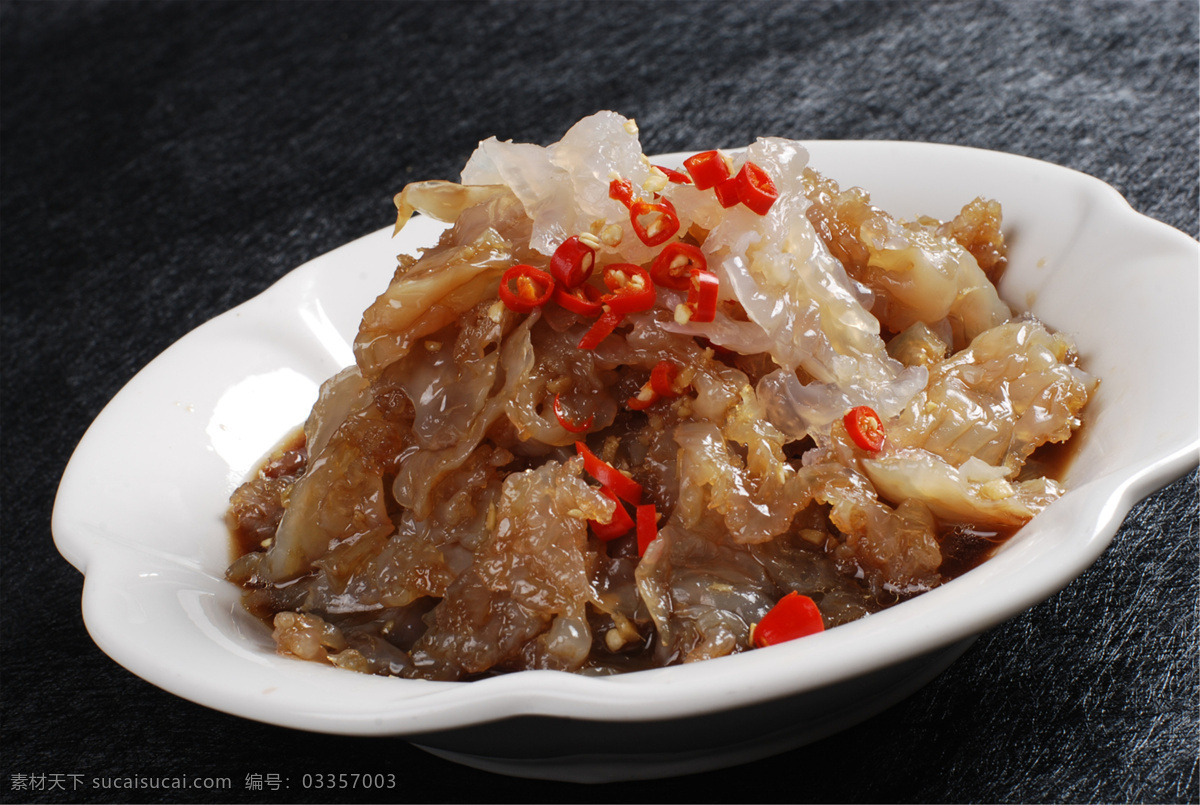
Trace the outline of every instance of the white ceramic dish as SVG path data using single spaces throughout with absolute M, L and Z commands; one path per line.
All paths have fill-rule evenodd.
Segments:
M 364 237 L 294 270 L 267 292 L 189 333 L 140 372 L 103 411 L 81 441 L 63 477 L 52 520 L 60 553 L 86 576 L 82 606 L 86 625 L 99 647 L 132 672 L 179 696 L 226 712 L 287 727 L 341 734 L 404 736 L 431 751 L 477 767 L 526 776 L 598 781 L 671 775 L 742 762 L 820 738 L 886 708 L 937 675 L 981 632 L 1060 590 L 1096 560 L 1136 501 L 1187 471 L 1197 460 L 1200 243 L 1133 211 L 1113 188 L 1083 174 L 1021 157 L 956 147 L 889 142 L 813 142 L 811 163 L 843 184 L 867 186 L 878 204 L 900 215 L 950 216 L 977 194 L 1001 200 L 1012 252 L 1001 295 L 1076 337 L 1087 368 L 1102 379 L 1066 481 L 1072 490 L 1013 538 L 992 560 L 939 589 L 877 615 L 792 644 L 691 665 L 598 679 L 553 672 L 526 672 L 470 683 L 441 683 L 372 677 L 277 656 L 266 628 L 240 610 L 238 590 L 222 579 L 230 554 L 222 517 L 229 494 L 262 455 L 306 415 L 321 381 L 352 360 L 349 346 L 363 310 L 386 285 L 397 253 L 433 241 L 439 226 L 418 218 L 393 242 L 389 228 Z M 627 742 L 636 721 L 637 751 Z

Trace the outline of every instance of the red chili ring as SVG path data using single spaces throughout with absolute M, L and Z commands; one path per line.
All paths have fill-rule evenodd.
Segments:
M 677 241 L 666 245 L 653 262 L 650 271 L 651 277 L 657 285 L 677 290 L 686 290 L 690 285 L 690 270 L 707 270 L 707 260 L 701 249 L 694 245 Z
M 658 202 L 651 202 L 643 200 L 634 201 L 630 206 L 630 220 L 635 233 L 644 244 L 651 247 L 660 245 L 668 240 L 678 232 L 680 223 L 673 204 L 667 198 L 660 198 Z M 642 224 L 642 218 L 651 216 L 649 224 Z
M 595 263 L 595 251 L 575 235 L 563 241 L 555 251 L 550 262 L 550 272 L 556 281 L 566 288 L 573 288 L 585 282 L 592 274 Z
M 762 648 L 824 631 L 824 623 L 821 614 L 814 601 L 810 598 L 793 591 L 781 598 L 775 605 L 753 628 L 753 641 L 756 647 Z
M 877 452 L 882 449 L 887 436 L 881 418 L 870 406 L 858 406 L 847 411 L 843 418 L 843 423 L 848 433 L 857 446 L 870 452 Z
M 589 284 L 585 284 L 568 289 L 556 285 L 552 299 L 560 306 L 569 311 L 585 316 L 598 316 L 603 310 L 600 291 L 594 286 Z
M 738 200 L 750 209 L 760 215 L 765 215 L 778 198 L 778 192 L 771 178 L 762 168 L 751 162 L 746 162 L 743 166 L 736 178 L 736 183 Z
M 555 286 L 553 278 L 546 272 L 527 264 L 517 264 L 508 269 L 502 276 L 499 288 L 499 297 L 509 309 L 519 313 L 527 313 L 544 304 L 552 297 Z M 515 281 L 516 288 L 511 287 Z
M 730 177 L 730 168 L 724 158 L 718 151 L 710 150 L 693 155 L 684 161 L 684 166 L 690 175 L 697 189 L 704 190 L 714 187 Z
M 642 267 L 628 263 L 619 263 L 606 266 L 601 276 L 609 292 L 600 298 L 614 312 L 624 314 L 651 309 L 656 301 L 655 286 L 648 272 Z
M 615 179 L 610 182 L 609 189 L 609 197 L 620 202 L 628 209 L 633 201 L 633 190 L 631 182 L 626 179 Z
M 713 272 L 692 270 L 690 278 L 690 284 L 687 301 L 687 305 L 691 312 L 689 321 L 702 322 L 712 322 L 715 318 L 719 286 L 719 279 Z
M 714 186 L 713 190 L 718 201 L 723 208 L 731 208 L 740 202 L 737 177 L 731 177 Z
M 637 395 L 628 399 L 626 404 L 629 409 L 637 411 L 645 410 L 655 403 L 661 398 L 659 394 L 651 388 L 648 382 L 639 391 Z
M 651 373 L 649 384 L 652 390 L 661 397 L 669 397 L 678 396 L 682 391 L 675 385 L 678 372 L 677 367 L 671 362 L 664 359 L 655 366 Z
M 582 433 L 587 431 L 594 422 L 595 415 L 589 416 L 587 420 L 580 424 L 573 423 L 562 410 L 560 400 L 560 394 L 556 393 L 553 399 L 553 411 L 560 425 L 566 430 L 572 433 Z

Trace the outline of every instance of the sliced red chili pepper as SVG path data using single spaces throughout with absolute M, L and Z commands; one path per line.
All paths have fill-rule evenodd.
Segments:
M 509 309 L 519 313 L 527 313 L 544 304 L 551 298 L 555 287 L 554 279 L 546 272 L 525 264 L 517 264 L 506 271 L 502 277 L 499 289 L 499 297 Z
M 784 596 L 753 628 L 753 642 L 756 647 L 762 648 L 824 631 L 824 623 L 818 608 L 811 598 L 793 591 Z
M 687 306 L 691 314 L 688 321 L 703 322 L 712 322 L 715 317 L 719 287 L 719 279 L 713 272 L 692 270 L 690 277 L 690 283 L 687 301 Z
M 658 515 L 655 506 L 648 504 L 636 506 L 636 523 L 638 550 L 638 555 L 643 556 L 648 546 L 658 535 L 657 521 Z
M 619 500 L 606 488 L 599 490 L 616 503 L 613 515 L 609 523 L 605 523 L 595 520 L 589 520 L 589 524 L 592 528 L 593 532 L 598 539 L 606 541 L 623 536 L 633 529 L 635 524 L 624 504 Z
M 748 161 L 743 166 L 736 178 L 738 200 L 759 215 L 765 215 L 778 198 L 778 192 L 772 180 L 765 170 L 753 163 Z
M 679 396 L 683 390 L 677 383 L 678 368 L 671 362 L 664 359 L 655 366 L 651 373 L 650 379 L 642 386 L 637 395 L 627 400 L 627 406 L 632 410 L 643 410 L 649 407 L 661 399 Z
M 633 203 L 633 190 L 632 183 L 627 179 L 615 179 L 610 182 L 609 189 L 609 197 L 618 201 L 628 208 Z
M 738 190 L 738 184 L 737 177 L 733 177 L 725 180 L 713 187 L 715 196 L 723 208 L 730 208 L 738 204 L 740 200 Z
M 610 292 L 601 297 L 603 302 L 614 312 L 624 314 L 651 309 L 656 301 L 655 287 L 648 272 L 639 266 L 627 263 L 618 263 L 606 266 L 602 273 L 603 280 Z
M 682 390 L 676 384 L 678 372 L 677 367 L 670 360 L 662 360 L 652 370 L 649 383 L 652 390 L 662 397 L 678 396 Z
M 848 410 L 842 419 L 847 431 L 856 445 L 865 450 L 872 452 L 877 452 L 883 447 L 886 436 L 882 421 L 878 414 L 871 408 L 867 406 L 858 406 Z
M 550 262 L 550 272 L 556 281 L 566 288 L 573 288 L 584 282 L 591 276 L 595 263 L 595 250 L 581 241 L 578 236 L 572 236 L 563 241 L 555 251 Z
M 618 470 L 602 460 L 589 450 L 584 442 L 576 441 L 577 453 L 583 457 L 585 471 L 599 482 L 603 487 L 622 500 L 634 505 L 641 505 L 642 486 Z
M 660 198 L 656 203 L 643 200 L 634 201 L 630 206 L 630 220 L 635 232 L 641 241 L 648 246 L 658 246 L 673 237 L 679 229 L 680 223 L 673 204 L 667 198 Z M 643 223 L 644 218 L 647 222 Z
M 578 345 L 578 349 L 593 349 L 609 335 L 614 331 L 624 318 L 623 314 L 610 310 L 605 310 L 597 319 L 592 326 L 584 335 Z
M 653 262 L 650 270 L 651 276 L 656 285 L 677 290 L 685 290 L 690 286 L 690 270 L 707 270 L 707 259 L 698 246 L 677 241 L 666 245 Z
M 692 184 L 692 180 L 684 173 L 662 166 L 655 165 L 654 167 L 663 172 L 666 176 L 669 182 L 679 184 Z
M 586 284 L 568 289 L 556 285 L 552 298 L 555 302 L 565 309 L 584 316 L 598 316 L 602 311 L 601 293 L 594 285 Z
M 634 397 L 628 399 L 626 405 L 632 410 L 644 410 L 652 405 L 660 399 L 660 395 L 652 388 L 649 383 L 645 383 Z
M 714 187 L 730 177 L 730 168 L 724 157 L 718 151 L 712 150 L 695 154 L 684 161 L 684 167 L 690 175 L 697 189 L 704 190 Z
M 579 424 L 573 423 L 562 410 L 560 399 L 560 394 L 555 394 L 553 401 L 553 410 L 556 417 L 561 426 L 566 430 L 573 433 L 582 433 L 587 431 L 594 422 L 595 415 L 589 416 L 587 420 Z

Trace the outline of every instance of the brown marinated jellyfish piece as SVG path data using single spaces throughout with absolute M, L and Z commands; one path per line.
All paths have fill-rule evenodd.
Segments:
M 307 609 L 328 613 L 336 613 L 408 606 L 423 598 L 441 598 L 462 569 L 470 564 L 479 545 L 489 537 L 495 506 L 504 477 L 498 467 L 509 459 L 504 452 L 485 444 L 479 446 L 464 463 L 448 474 L 431 490 L 432 506 L 428 517 L 419 520 L 411 510 L 402 510 L 395 519 L 398 529 L 385 540 L 370 545 L 368 552 L 356 551 L 354 546 L 338 546 L 314 563 L 318 571 L 305 603 Z
M 232 494 L 226 514 L 226 524 L 233 537 L 237 555 L 241 556 L 253 551 L 265 550 L 273 539 L 284 510 L 284 498 L 307 465 L 307 454 L 302 430 L 277 449 L 257 471 Z
M 951 337 L 947 332 L 944 337 L 922 322 L 916 322 L 894 337 L 888 342 L 887 349 L 889 355 L 906 366 L 922 366 L 929 368 L 943 360 L 949 352 L 950 346 L 949 341 Z
M 810 189 L 806 194 L 812 204 L 806 214 L 814 224 L 821 238 L 840 261 L 850 269 L 851 264 L 866 263 L 868 254 L 858 235 L 861 225 L 881 211 L 871 206 L 869 194 L 859 186 L 841 190 L 836 181 L 806 167 L 803 178 Z M 1002 229 L 1002 208 L 999 201 L 978 197 L 966 204 L 954 218 L 945 222 L 929 216 L 918 216 L 916 223 L 935 232 L 938 236 L 951 238 L 968 251 L 993 284 L 998 283 L 1007 261 L 1007 246 Z
M 859 619 L 882 608 L 883 603 L 872 592 L 868 584 L 854 574 L 842 572 L 832 550 L 836 548 L 841 537 L 829 520 L 829 506 L 813 503 L 797 514 L 789 531 L 768 542 L 748 546 L 750 552 L 762 565 L 779 591 L 795 591 L 810 598 L 818 605 L 825 627 L 830 628 Z
M 969 347 L 943 361 L 931 365 L 928 385 L 888 427 L 888 442 L 895 447 L 921 448 L 960 468 L 971 457 L 1003 470 L 1003 477 L 1014 478 L 1030 454 L 1044 443 L 1065 441 L 1080 424 L 1080 414 L 1097 382 L 1076 367 L 1077 357 L 1072 341 L 1063 335 L 1052 333 L 1033 318 L 1011 320 L 978 336 Z
M 320 661 L 328 660 L 331 653 L 340 652 L 346 648 L 346 642 L 340 630 L 335 626 L 316 615 L 294 612 L 280 612 L 273 617 L 273 637 L 281 653 L 290 654 L 302 659 Z
M 872 311 L 886 330 L 897 334 L 919 321 L 937 330 L 948 326 L 954 350 L 962 348 L 981 332 L 1005 321 L 1012 315 L 972 252 L 954 237 L 956 232 L 977 248 L 989 267 L 999 266 L 1004 242 L 999 230 L 999 207 L 982 200 L 969 203 L 961 215 L 944 228 L 927 218 L 926 224 L 901 222 L 870 204 L 869 194 L 857 187 L 842 192 L 836 182 L 808 168 L 803 173 L 810 205 L 805 213 L 822 239 L 854 279 L 870 288 L 877 295 Z
M 939 236 L 952 238 L 970 252 L 993 284 L 998 284 L 1007 263 L 1007 247 L 1001 227 L 1002 219 L 1002 208 L 998 201 L 979 197 L 966 204 L 954 218 L 946 222 L 923 216 L 917 219 L 919 224 L 933 229 Z
M 825 507 L 811 503 L 787 532 L 763 543 L 735 544 L 717 518 L 702 519 L 686 527 L 678 518 L 665 525 L 636 568 L 639 592 L 656 627 L 659 640 L 654 648 L 656 664 L 698 661 L 750 649 L 751 629 L 786 592 L 797 591 L 816 600 L 828 627 L 849 622 L 895 601 L 895 596 L 883 593 L 883 580 L 874 588 L 859 576 L 855 548 L 842 548 L 843 558 L 834 553 L 844 537 L 829 525 Z
M 308 468 L 290 489 L 276 536 L 258 569 L 262 580 L 279 584 L 312 572 L 312 563 L 327 552 L 331 545 L 383 539 L 394 530 L 384 493 L 384 475 L 395 471 L 395 458 L 405 452 L 409 431 L 382 417 L 369 386 L 353 366 L 326 382 L 306 426 L 306 437 L 310 450 Z
M 432 489 L 447 475 L 463 464 L 481 442 L 491 434 L 499 432 L 496 427 L 505 418 L 514 398 L 520 393 L 530 362 L 526 352 L 529 329 L 537 322 L 537 313 L 526 317 L 509 330 L 488 331 L 486 338 L 476 342 L 473 349 L 479 368 L 470 371 L 473 378 L 471 388 L 456 388 L 454 384 L 437 381 L 437 388 L 445 390 L 445 396 L 434 404 L 434 394 L 422 399 L 421 413 L 415 423 L 425 416 L 430 424 L 419 426 L 428 431 L 428 437 L 402 457 L 391 490 L 398 504 L 412 511 L 416 519 L 428 519 L 432 509 Z M 461 377 L 460 368 L 452 363 L 442 362 L 434 370 Z M 476 413 L 468 418 L 445 408 L 452 402 L 457 405 L 470 407 Z M 443 431 L 431 426 L 440 422 L 449 423 Z M 492 307 L 485 300 L 476 310 Z M 418 394 L 418 387 L 413 387 L 405 393 Z M 390 368 L 384 375 L 385 380 L 394 374 Z
M 942 580 L 938 572 L 942 559 L 938 542 L 939 523 L 928 508 L 919 502 L 904 501 L 894 508 L 881 500 L 872 484 L 864 474 L 837 461 L 815 461 L 797 471 L 796 488 L 805 490 L 808 500 L 828 507 L 829 519 L 836 531 L 824 545 L 844 574 L 861 578 L 876 599 L 893 603 L 900 597 L 907 597 L 938 585 Z M 835 433 L 841 425 L 835 423 Z
M 471 565 L 457 577 L 429 616 L 430 628 L 413 646 L 410 676 L 437 679 L 461 679 L 496 669 L 512 670 L 532 668 L 578 670 L 586 661 L 592 642 L 586 606 L 602 604 L 591 588 L 592 567 L 597 560 L 596 548 L 588 541 L 588 519 L 610 520 L 615 504 L 582 479 L 582 459 L 573 458 L 564 463 L 551 460 L 536 469 L 508 475 L 492 518 L 491 534 L 476 551 Z
M 937 523 L 928 509 L 918 504 L 893 508 L 878 499 L 868 479 L 834 450 L 816 451 L 799 468 L 787 459 L 784 436 L 766 423 L 748 385 L 721 428 L 710 422 L 681 422 L 675 429 L 678 452 L 679 500 L 670 518 L 644 556 L 637 572 L 639 589 L 660 634 L 660 659 L 674 657 L 689 661 L 730 653 L 749 646 L 749 628 L 783 593 L 790 590 L 827 595 L 831 622 L 841 622 L 938 584 L 941 558 L 937 542 Z M 776 560 L 772 576 L 766 558 L 782 554 L 803 560 L 813 571 L 785 573 Z M 775 542 L 798 539 L 813 542 L 807 554 L 775 548 Z
M 579 413 L 576 420 L 587 424 L 585 432 L 604 430 L 612 425 L 620 414 L 624 399 L 620 395 L 620 372 L 600 360 L 596 351 L 577 349 L 579 335 L 591 322 L 575 324 L 566 334 L 556 331 L 544 316 L 525 332 L 517 335 L 522 341 L 509 347 L 505 365 L 506 372 L 519 372 L 520 382 L 513 385 L 513 393 L 506 403 L 506 413 L 521 443 L 510 447 L 513 451 L 529 454 L 551 447 L 570 447 L 586 434 L 566 427 L 573 422 L 568 416 L 565 420 L 555 411 L 555 398 L 560 395 Z M 615 340 L 621 337 L 615 334 L 608 337 Z
M 495 300 L 501 274 L 515 263 L 547 260 L 527 247 L 531 224 L 521 204 L 511 192 L 503 189 L 486 195 L 483 201 L 459 210 L 453 226 L 443 234 L 437 245 L 425 251 L 419 261 L 402 260 L 388 288 L 366 309 L 354 346 L 355 358 L 365 377 L 373 382 L 386 368 L 443 328 L 458 321 L 465 313 L 486 300 Z
M 778 596 L 778 591 L 762 565 L 751 553 L 748 546 L 732 542 L 717 518 L 697 521 L 690 529 L 674 519 L 661 529 L 657 538 L 651 543 L 636 570 L 638 589 L 657 630 L 656 665 L 697 661 L 730 654 L 750 648 L 750 626 L 762 618 Z

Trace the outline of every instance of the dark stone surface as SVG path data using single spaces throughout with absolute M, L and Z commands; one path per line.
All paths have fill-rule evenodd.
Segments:
M 303 771 L 398 773 L 404 787 L 387 795 L 398 801 L 1198 801 L 1197 497 L 1195 472 L 1137 506 L 1100 561 L 1061 593 L 986 634 L 947 672 L 913 697 L 858 727 L 790 754 L 733 769 L 629 786 L 584 787 L 510 779 L 454 766 L 397 740 L 317 736 L 240 720 L 180 700 L 127 673 L 93 646 L 78 615 L 82 577 L 55 553 L 48 524 L 58 477 L 89 422 L 138 369 L 191 328 L 259 292 L 298 264 L 391 222 L 390 196 L 411 178 L 453 178 L 478 140 L 491 135 L 546 144 L 584 115 L 608 107 L 638 119 L 648 153 L 740 144 L 764 133 L 803 138 L 927 140 L 1009 151 L 1070 166 L 1113 184 L 1140 211 L 1197 236 L 1197 4 L 1193 2 L 860 2 L 71 3 L 4 2 L 0 7 L 0 152 L 3 384 L 3 709 L 0 796 L 7 801 L 344 801 L 379 798 L 379 792 L 302 790 Z M 231 777 L 230 791 L 107 791 L 92 786 L 93 777 L 135 776 Z M 71 775 L 64 791 L 17 790 L 22 775 Z M 287 792 L 247 790 L 247 774 L 281 774 L 292 782 Z

